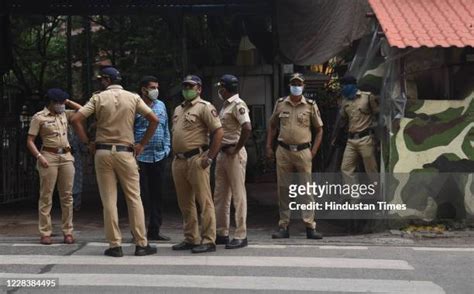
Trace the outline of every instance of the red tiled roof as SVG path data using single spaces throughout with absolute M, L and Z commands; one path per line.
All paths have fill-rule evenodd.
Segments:
M 368 0 L 391 46 L 400 48 L 425 46 L 430 47 L 440 46 L 445 47 L 455 46 L 460 47 L 470 46 L 474 47 L 474 0 Z

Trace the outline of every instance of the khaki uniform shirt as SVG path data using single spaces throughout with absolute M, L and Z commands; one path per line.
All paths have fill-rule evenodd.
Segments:
M 358 91 L 355 99 L 351 100 L 347 99 L 344 99 L 342 105 L 340 114 L 342 119 L 348 122 L 348 131 L 351 133 L 357 133 L 365 130 L 372 127 L 373 125 L 374 114 L 378 112 L 378 102 L 376 97 L 370 93 L 366 92 Z
M 125 90 L 119 85 L 111 85 L 104 91 L 93 95 L 86 105 L 79 110 L 86 118 L 95 113 L 97 121 L 96 128 L 96 143 L 120 143 L 129 145 L 133 145 L 134 141 L 134 124 L 136 113 L 146 116 L 152 111 L 138 95 Z
M 68 122 L 75 112 L 74 110 L 67 110 L 61 114 L 57 114 L 50 112 L 48 108 L 45 107 L 42 111 L 37 112 L 32 118 L 28 134 L 35 136 L 40 136 L 44 147 L 61 148 L 70 147 L 68 139 Z M 70 152 L 65 154 L 61 154 L 61 157 L 66 160 L 72 160 L 73 158 Z
M 277 104 L 276 104 L 269 123 L 278 125 L 280 131 L 279 133 L 278 140 L 288 144 L 298 144 L 311 143 L 311 129 L 314 128 L 323 126 L 323 124 L 317 104 L 312 100 L 308 100 L 303 96 L 301 100 L 296 104 L 292 103 L 289 96 L 278 99 Z
M 173 116 L 172 135 L 172 146 L 174 153 L 183 153 L 209 144 L 209 134 L 222 127 L 222 126 L 215 108 L 211 103 L 198 97 L 189 102 L 185 101 L 175 109 Z
M 224 135 L 222 142 L 223 145 L 235 144 L 239 141 L 241 133 L 242 125 L 245 123 L 250 122 L 249 111 L 247 106 L 245 102 L 236 94 L 225 101 L 220 112 L 219 117 L 223 127 Z

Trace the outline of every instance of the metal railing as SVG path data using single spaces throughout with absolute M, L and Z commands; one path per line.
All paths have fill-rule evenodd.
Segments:
M 37 197 L 38 189 L 38 176 L 36 170 L 36 160 L 29 153 L 26 147 L 26 141 L 29 124 L 26 120 L 21 121 L 10 119 L 0 123 L 0 204 L 8 203 L 28 199 L 33 199 Z

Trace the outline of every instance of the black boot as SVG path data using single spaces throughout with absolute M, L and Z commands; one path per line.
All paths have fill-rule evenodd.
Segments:
M 272 235 L 272 239 L 276 239 L 289 238 L 289 228 L 279 227 L 279 229 L 278 231 L 273 233 Z
M 322 234 L 318 232 L 314 229 L 310 228 L 306 228 L 307 239 L 321 239 L 323 238 Z
M 120 247 L 116 247 L 108 248 L 106 251 L 105 249 L 104 255 L 114 257 L 123 257 L 123 254 L 122 247 L 118 246 Z
M 225 246 L 225 249 L 235 249 L 242 248 L 248 246 L 248 242 L 246 237 L 245 239 L 234 239 Z
M 157 253 L 157 248 L 155 247 L 151 247 L 150 245 L 144 246 L 146 247 L 138 246 L 137 244 L 135 252 L 136 257 L 137 256 L 142 256 L 151 255 Z
M 200 245 L 196 245 L 183 241 L 179 243 L 172 246 L 172 250 L 179 251 L 186 250 L 190 250 Z
M 207 244 L 202 244 L 193 248 L 191 251 L 193 253 L 198 253 L 215 252 L 216 250 L 216 245 L 212 244 L 213 243 L 209 243 Z
M 217 235 L 216 238 L 216 242 L 214 242 L 218 245 L 227 245 L 229 242 L 229 236 L 223 236 Z
M 149 228 L 147 232 L 147 238 L 148 240 L 157 241 L 168 241 L 172 240 L 170 238 L 166 236 L 161 234 L 159 230 L 160 229 L 155 229 Z

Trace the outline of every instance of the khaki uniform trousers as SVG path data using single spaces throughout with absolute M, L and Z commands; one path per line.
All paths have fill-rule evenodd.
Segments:
M 62 231 L 64 235 L 68 235 L 72 234 L 73 228 L 72 217 L 73 219 L 73 202 L 72 193 L 75 169 L 74 170 L 73 160 L 66 160 L 62 159 L 61 155 L 53 154 L 48 152 L 42 151 L 42 154 L 49 164 L 48 168 L 41 167 L 41 163 L 37 162 L 37 169 L 39 174 L 40 184 L 40 194 L 38 203 L 39 215 L 39 231 L 41 236 L 51 236 L 52 232 L 51 215 L 52 201 L 54 189 L 57 183 L 58 190 L 62 214 Z
M 375 156 L 375 150 L 374 141 L 372 136 L 366 136 L 359 139 L 348 139 L 344 153 L 341 168 L 346 183 L 354 184 L 356 182 L 354 173 L 358 163 L 359 157 L 362 157 L 363 163 L 366 171 L 372 179 L 372 181 L 376 180 L 376 175 L 378 172 L 377 162 Z
M 245 239 L 247 236 L 246 224 L 247 212 L 247 197 L 245 185 L 245 179 L 247 159 L 247 153 L 244 147 L 235 155 L 229 155 L 224 152 L 219 152 L 217 159 L 215 173 L 215 182 L 214 199 L 216 214 L 217 234 L 221 236 L 229 236 L 231 199 L 235 209 L 235 220 L 236 228 L 234 236 L 235 239 Z
M 95 167 L 97 180 L 101 199 L 103 207 L 105 234 L 111 248 L 121 246 L 122 237 L 120 232 L 117 205 L 117 179 L 122 187 L 127 205 L 130 227 L 136 244 L 143 247 L 147 245 L 144 211 L 140 195 L 139 177 L 138 166 L 133 153 L 131 152 L 116 152 L 114 145 L 111 150 L 97 150 L 95 156 Z
M 300 195 L 296 198 L 289 198 L 289 184 L 302 184 L 306 185 L 307 182 L 311 182 L 312 162 L 311 152 L 309 148 L 298 151 L 290 151 L 278 145 L 276 152 L 277 175 L 279 202 L 279 213 L 280 215 L 279 226 L 285 228 L 289 226 L 291 215 L 291 211 L 289 208 L 289 204 L 294 201 L 300 204 L 307 204 L 314 201 L 313 195 Z M 314 220 L 315 214 L 313 210 L 301 210 L 301 216 L 306 227 L 314 229 L 317 226 Z M 297 183 L 290 179 L 294 176 L 294 173 L 298 173 Z
M 187 159 L 174 158 L 172 165 L 172 173 L 177 194 L 178 204 L 183 217 L 183 222 L 185 242 L 196 245 L 201 244 L 215 244 L 216 232 L 216 222 L 214 205 L 212 199 L 210 183 L 210 167 L 203 169 L 201 165 L 201 156 L 197 155 Z M 201 234 L 199 233 L 198 210 L 197 212 L 196 202 L 198 203 L 201 213 L 200 218 L 201 222 Z

